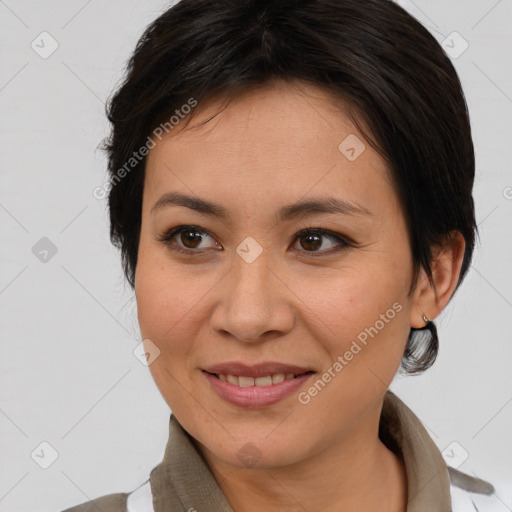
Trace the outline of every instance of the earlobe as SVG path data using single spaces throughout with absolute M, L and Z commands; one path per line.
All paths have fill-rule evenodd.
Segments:
M 433 317 L 431 311 L 431 307 L 432 297 L 435 297 L 435 293 L 429 280 L 426 272 L 424 268 L 421 268 L 414 294 L 410 312 L 410 326 L 416 329 L 422 329 Z
M 434 247 L 432 253 L 432 284 L 423 268 L 421 272 L 419 282 L 414 295 L 410 322 L 412 328 L 423 328 L 431 320 L 435 319 L 448 304 L 457 286 L 465 251 L 465 241 L 461 233 L 453 230 L 446 238 L 442 246 Z

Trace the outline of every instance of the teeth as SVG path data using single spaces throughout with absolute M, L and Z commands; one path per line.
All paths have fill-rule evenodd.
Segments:
M 242 387 L 261 386 L 269 386 L 273 384 L 279 384 L 285 380 L 289 380 L 294 378 L 296 374 L 290 373 L 287 374 L 281 373 L 274 374 L 256 378 L 245 376 L 239 376 L 220 374 L 217 375 L 219 379 L 225 382 Z
M 274 374 L 272 377 L 272 382 L 273 384 L 277 384 L 284 381 L 286 377 L 285 378 L 285 374 L 280 373 L 282 374 Z
M 228 382 L 235 385 L 239 385 L 238 377 L 231 375 L 227 375 L 226 377 Z
M 272 385 L 272 378 L 269 374 L 268 376 L 254 378 L 254 385 L 257 386 L 268 386 Z
M 238 378 L 238 385 L 241 387 L 247 387 L 254 386 L 255 382 L 254 383 L 254 378 L 250 377 L 240 376 Z

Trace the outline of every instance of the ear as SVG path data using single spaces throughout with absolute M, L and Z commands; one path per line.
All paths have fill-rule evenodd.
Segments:
M 432 278 L 434 286 L 429 282 L 425 269 L 421 269 L 416 288 L 414 292 L 410 314 L 410 326 L 416 328 L 421 328 L 425 326 L 424 314 L 431 321 L 440 314 L 451 298 L 457 285 L 464 256 L 465 246 L 465 241 L 461 233 L 457 231 L 451 231 L 441 246 L 432 247 Z

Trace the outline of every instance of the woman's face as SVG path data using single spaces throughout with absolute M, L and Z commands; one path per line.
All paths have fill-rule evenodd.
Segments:
M 198 124 L 212 116 L 220 104 L 197 105 L 197 116 L 187 130 L 180 131 L 179 124 L 151 149 L 147 159 L 140 242 L 135 286 L 140 328 L 148 352 L 160 355 L 149 365 L 155 382 L 177 419 L 211 456 L 231 466 L 276 467 L 303 461 L 338 443 L 351 439 L 350 449 L 358 450 L 355 440 L 376 433 L 382 399 L 399 366 L 411 326 L 419 314 L 413 298 L 408 296 L 412 273 L 412 259 L 404 218 L 384 160 L 363 139 L 348 118 L 335 109 L 328 94 L 309 85 L 278 83 L 244 95 L 204 125 Z M 215 208 L 199 208 L 200 204 L 179 200 L 177 194 L 214 204 Z M 243 376 L 226 382 L 205 372 Z M 309 371 L 315 372 L 281 382 L 284 373 L 300 374 Z M 181 230 L 161 241 L 167 232 L 181 225 Z M 230 366 L 215 370 L 218 365 L 239 363 L 249 368 Z M 165 194 L 175 194 L 175 201 L 159 201 Z M 321 208 L 302 204 L 314 201 L 326 206 Z

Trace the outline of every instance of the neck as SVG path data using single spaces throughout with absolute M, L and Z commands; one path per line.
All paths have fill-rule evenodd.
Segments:
M 226 464 L 200 444 L 196 443 L 197 448 L 203 455 L 234 512 L 259 512 L 263 510 L 285 512 L 303 512 L 307 510 L 327 510 L 349 512 L 379 511 L 384 512 L 401 512 L 406 510 L 407 496 L 407 478 L 402 458 L 388 449 L 378 437 L 378 428 L 381 408 L 371 427 L 359 428 L 348 438 L 342 439 L 335 445 L 293 465 L 259 469 L 238 468 Z

